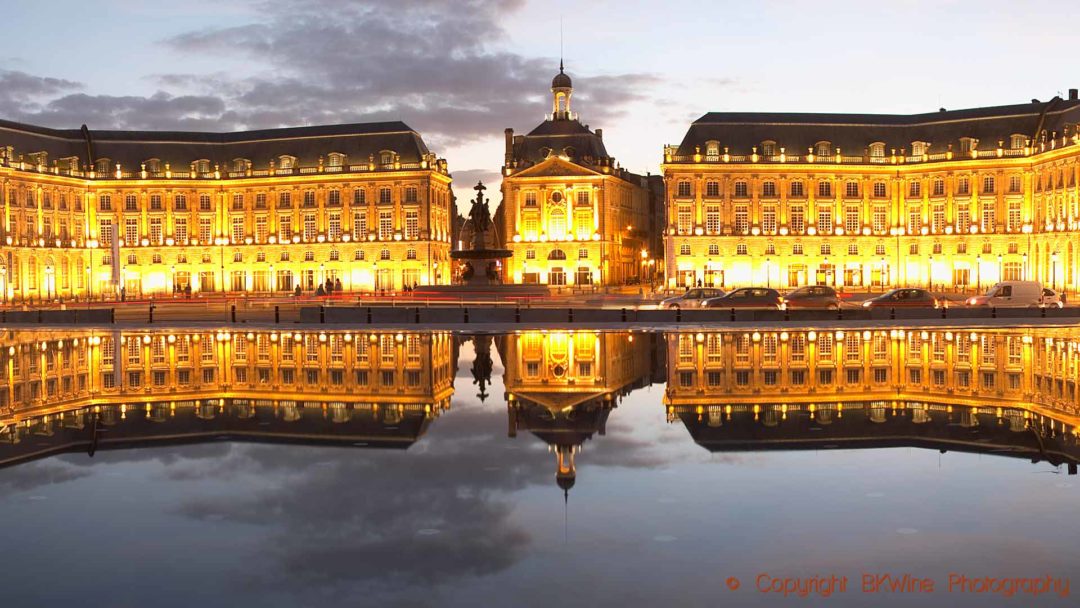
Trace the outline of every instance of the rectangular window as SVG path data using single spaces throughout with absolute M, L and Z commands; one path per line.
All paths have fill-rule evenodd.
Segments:
M 393 230 L 393 221 L 392 212 L 388 211 L 379 211 L 379 225 L 378 232 L 380 240 L 387 240 L 392 238 Z
M 847 181 L 845 187 L 845 193 L 846 197 L 853 198 L 857 198 L 859 195 L 859 186 L 858 182 L 852 181 Z
M 793 181 L 790 185 L 789 192 L 791 197 L 805 197 L 804 183 L 800 181 Z
M 102 194 L 98 196 L 99 200 L 99 211 L 112 211 L 111 195 L 107 194 Z
M 289 215 L 280 215 L 278 218 L 278 222 L 279 240 L 282 242 L 291 241 L 293 236 L 292 225 L 292 217 Z
M 1022 180 L 1021 176 L 1017 175 L 1011 175 L 1009 183 L 1009 193 L 1020 193 L 1022 190 Z
M 875 233 L 881 233 L 885 232 L 887 225 L 887 207 L 884 205 L 873 205 L 872 228 Z
M 932 209 L 932 232 L 939 234 L 944 231 L 945 223 L 945 208 L 943 204 L 935 204 Z
M 996 205 L 995 201 L 991 200 L 989 201 L 983 201 L 982 206 L 981 225 L 980 230 L 985 233 L 995 232 Z
M 789 226 L 792 233 L 801 234 L 805 232 L 805 211 L 803 205 L 792 205 L 789 210 Z
M 748 192 L 747 183 L 744 181 L 737 181 L 734 185 L 734 196 L 737 198 L 744 198 L 748 196 Z
M 108 218 L 99 219 L 99 239 L 100 243 L 103 247 L 111 245 L 114 237 L 112 220 Z
M 917 198 L 921 196 L 921 182 L 917 181 L 911 181 L 909 184 L 909 198 Z
M 135 218 L 127 218 L 125 221 L 125 244 L 128 246 L 137 246 L 139 243 L 139 221 Z
M 243 243 L 245 235 L 244 217 L 240 216 L 231 218 L 231 236 L 233 243 Z
M 745 205 L 737 205 L 735 208 L 735 212 L 734 229 L 737 234 L 745 234 L 749 229 L 749 218 L 748 207 Z
M 155 194 L 150 196 L 150 211 L 160 211 L 163 209 L 162 198 L 160 194 Z
M 342 205 L 341 196 L 341 191 L 334 189 L 335 190 L 330 190 L 328 194 L 327 205 L 333 207 L 338 207 Z
M 186 195 L 180 194 L 174 195 L 174 210 L 179 211 L 187 211 Z
M 833 231 L 833 217 L 831 205 L 822 205 L 818 207 L 817 227 L 819 234 L 831 234 Z M 821 182 L 825 184 L 829 182 Z
M 338 212 L 328 214 L 328 238 L 332 241 L 340 240 L 342 234 L 341 221 L 341 214 Z
M 189 236 L 188 233 L 188 227 L 187 218 L 174 218 L 174 239 L 177 244 L 187 244 Z
M 832 197 L 832 182 L 823 180 L 818 182 L 818 197 L 824 197 L 822 198 Z
M 769 180 L 763 183 L 762 188 L 762 196 L 768 198 L 776 198 L 776 182 Z
M 589 195 L 588 191 L 583 190 L 579 190 L 577 193 L 577 204 L 580 206 L 589 206 Z
M 775 205 L 765 205 L 762 209 L 762 231 L 768 234 L 772 234 L 776 232 L 777 226 L 777 210 Z
M 529 207 L 537 207 L 537 196 L 536 192 L 525 192 L 524 195 L 524 206 Z
M 211 200 L 210 195 L 206 194 L 201 194 L 199 197 L 199 211 L 212 211 Z
M 706 183 L 706 197 L 720 197 L 720 189 L 718 181 L 710 181 Z
M 983 188 L 982 192 L 985 194 L 995 193 L 995 180 L 994 176 L 984 176 L 983 181 Z
M 419 215 L 418 211 L 407 211 L 405 214 L 405 238 L 411 240 L 415 240 L 419 238 Z
M 368 231 L 367 224 L 367 213 L 362 211 L 353 213 L 353 220 L 352 239 L 358 241 L 367 238 Z
M 315 242 L 317 233 L 316 224 L 316 216 L 312 213 L 308 213 L 304 215 L 303 222 L 304 222 L 303 229 L 303 238 L 305 242 Z
M 908 221 L 907 232 L 910 234 L 918 234 L 921 232 L 922 224 L 922 217 L 921 206 L 916 205 L 908 206 Z
M 677 214 L 677 229 L 679 234 L 691 234 L 693 227 L 693 220 L 692 209 L 688 206 L 684 205 L 678 207 Z
M 883 198 L 887 196 L 887 190 L 885 182 L 875 182 L 873 185 L 873 196 L 876 198 Z
M 860 207 L 857 205 L 849 205 L 845 207 L 845 218 L 844 222 L 845 226 L 845 231 L 849 234 L 854 235 L 858 233 L 861 228 Z
M 720 230 L 720 207 L 715 205 L 711 205 L 706 208 L 706 232 L 709 234 L 719 234 Z
M 152 245 L 159 246 L 163 244 L 163 229 L 162 218 L 158 217 L 150 218 L 150 241 Z
M 1021 201 L 1010 201 L 1008 205 L 1008 232 L 1019 232 L 1022 228 L 1022 222 Z
M 260 216 L 255 219 L 255 241 L 258 243 L 266 243 L 269 237 L 268 220 L 267 216 Z
M 379 204 L 391 204 L 392 200 L 392 192 L 390 188 L 385 187 L 380 189 L 379 194 Z
M 968 233 L 970 230 L 970 211 L 969 204 L 964 203 L 956 205 L 956 230 L 960 233 Z
M 212 242 L 213 238 L 212 219 L 208 218 L 199 218 L 199 241 L 204 244 L 209 244 Z

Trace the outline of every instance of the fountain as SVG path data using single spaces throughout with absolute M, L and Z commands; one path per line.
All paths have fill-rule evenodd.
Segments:
M 549 291 L 545 285 L 520 285 L 503 283 L 499 272 L 500 260 L 508 258 L 514 254 L 511 250 L 499 247 L 496 231 L 484 193 L 486 189 L 481 180 L 474 188 L 477 192 L 470 209 L 468 218 L 462 227 L 458 242 L 468 247 L 450 252 L 451 259 L 464 261 L 465 265 L 461 284 L 425 286 L 417 290 L 438 293 L 504 295 L 547 295 Z

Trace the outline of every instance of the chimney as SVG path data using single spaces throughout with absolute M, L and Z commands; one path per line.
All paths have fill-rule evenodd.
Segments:
M 504 132 L 505 142 L 505 159 L 504 166 L 510 166 L 513 158 L 513 146 L 514 130 L 511 128 L 506 128 Z
M 603 134 L 603 130 L 598 128 L 595 131 L 596 136 L 600 139 L 602 139 Z
M 1078 89 L 1076 88 L 1073 88 L 1069 89 L 1069 99 L 1070 101 L 1074 101 L 1078 100 Z

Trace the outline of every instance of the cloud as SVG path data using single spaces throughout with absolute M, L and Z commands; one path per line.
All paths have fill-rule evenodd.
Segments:
M 165 73 L 153 79 L 160 90 L 151 96 L 89 95 L 80 83 L 32 76 L 21 72 L 0 72 L 0 99 L 17 120 L 67 128 L 86 122 L 94 128 L 222 130 L 401 119 L 422 133 L 435 150 L 499 135 L 504 127 L 530 129 L 547 108 L 548 83 L 555 72 L 555 59 L 524 56 L 505 49 L 506 33 L 499 22 L 524 6 L 523 0 L 470 0 L 450 3 L 433 0 L 408 0 L 401 2 L 304 0 L 285 3 L 265 3 L 252 14 L 255 21 L 231 27 L 196 29 L 162 41 L 181 61 L 188 56 L 220 57 L 229 68 L 210 74 Z M 589 118 L 595 125 L 619 117 L 628 103 L 644 98 L 659 79 L 651 74 L 627 73 L 606 75 L 576 75 Z
M 27 491 L 54 484 L 61 484 L 88 476 L 91 473 L 51 462 L 45 461 L 19 465 L 0 471 L 0 495 L 7 495 L 11 493 Z

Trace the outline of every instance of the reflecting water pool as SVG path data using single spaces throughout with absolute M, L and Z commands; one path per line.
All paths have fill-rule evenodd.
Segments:
M 817 605 L 1072 606 L 1077 602 L 1072 578 L 1080 565 L 1077 517 L 1080 332 L 1073 329 L 907 329 L 654 333 L 549 331 L 480 336 L 433 332 L 6 331 L 0 347 L 0 520 L 5 521 L 0 573 L 6 605 L 290 606 Z

